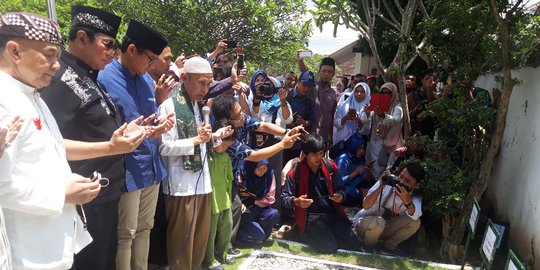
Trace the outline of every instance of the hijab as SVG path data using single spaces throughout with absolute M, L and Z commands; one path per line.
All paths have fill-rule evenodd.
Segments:
M 278 94 L 276 92 L 270 99 L 266 100 L 262 100 L 260 104 L 260 109 L 264 112 L 271 114 L 275 113 L 280 108 L 281 104 Z M 251 79 L 250 86 L 250 88 L 254 98 L 257 97 L 255 82 L 258 76 L 261 75 L 265 78 L 265 82 L 268 81 L 268 76 L 266 72 L 262 70 L 258 70 L 256 71 L 255 71 Z
M 342 113 L 341 111 L 342 115 L 346 115 L 348 112 L 349 108 L 354 108 L 359 113 L 364 110 L 364 107 L 370 103 L 370 87 L 366 84 L 368 83 L 361 82 L 357 84 L 356 84 L 347 100 L 345 100 L 343 104 L 345 104 L 341 107 Z M 363 100 L 361 101 L 356 101 L 355 95 L 355 91 L 360 87 L 362 87 L 365 91 L 365 96 Z
M 242 179 L 244 187 L 251 193 L 255 195 L 257 199 L 261 199 L 269 192 L 271 187 L 274 174 L 272 169 L 268 168 L 268 169 L 264 175 L 260 177 L 255 174 L 255 170 L 259 167 L 263 165 L 269 165 L 269 159 L 264 159 L 258 162 L 244 161 L 242 172 Z
M 352 135 L 347 139 L 345 148 L 351 160 L 355 163 L 365 163 L 365 153 L 364 156 L 358 158 L 356 155 L 358 148 L 366 143 L 363 138 L 356 133 Z
M 389 89 L 393 93 L 390 95 L 392 95 L 390 103 L 390 114 L 392 114 L 394 109 L 400 102 L 399 96 L 397 90 L 397 86 L 393 83 L 387 82 L 381 86 L 381 90 L 385 88 Z M 382 122 L 383 119 L 381 119 L 377 116 L 375 116 L 374 119 L 374 126 L 381 131 L 379 133 L 382 138 L 385 138 L 391 128 L 391 126 L 387 125 L 383 125 Z

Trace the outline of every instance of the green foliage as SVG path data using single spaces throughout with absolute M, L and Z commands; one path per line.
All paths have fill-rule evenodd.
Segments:
M 414 137 L 406 144 L 411 145 L 418 145 L 423 149 L 424 157 L 421 162 L 426 169 L 426 177 L 422 183 L 420 192 L 423 197 L 423 205 L 427 211 L 440 215 L 445 214 L 458 215 L 461 204 L 478 172 L 480 163 L 487 150 L 488 144 L 491 138 L 490 127 L 495 117 L 495 109 L 488 106 L 480 100 L 465 102 L 459 98 L 454 99 L 439 99 L 429 104 L 428 109 L 432 116 L 436 118 L 438 127 L 435 139 L 431 139 L 426 136 Z M 455 93 L 460 94 L 457 88 Z
M 187 55 L 195 53 L 203 55 L 214 50 L 219 40 L 224 39 L 233 39 L 245 48 L 246 61 L 249 69 L 264 69 L 273 74 L 282 74 L 289 70 L 296 70 L 296 63 L 295 56 L 296 50 L 302 48 L 311 33 L 310 25 L 302 19 L 306 9 L 303 0 L 254 1 L 250 0 L 233 1 L 221 0 L 210 1 L 204 0 L 183 0 L 179 1 L 167 0 L 77 0 L 73 1 L 58 0 L 56 4 L 59 24 L 65 37 L 69 31 L 70 13 L 71 4 L 83 4 L 99 7 L 112 12 L 122 17 L 123 21 L 119 33 L 120 38 L 125 32 L 129 19 L 136 19 L 161 32 L 168 40 L 175 56 L 183 52 Z M 44 0 L 5 0 L 0 2 L 0 12 L 15 11 L 27 11 L 46 15 L 46 5 Z

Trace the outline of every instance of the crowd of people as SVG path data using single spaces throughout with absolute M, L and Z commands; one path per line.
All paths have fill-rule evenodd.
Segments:
M 342 79 L 332 88 L 337 63 L 326 56 L 315 71 L 310 70 L 297 54 L 298 71 L 274 77 L 259 69 L 248 79 L 244 62 L 235 61 L 236 55 L 244 54 L 241 47 L 229 49 L 226 41 L 219 41 L 214 52 L 204 55 L 180 56 L 173 62 L 172 50 L 163 34 L 132 18 L 120 43 L 116 38 L 123 19 L 113 14 L 94 7 L 74 5 L 71 10 L 71 24 L 66 44 L 55 22 L 36 14 L 19 12 L 3 14 L 0 20 L 0 230 L 0 269 L 147 269 L 150 263 L 175 269 L 221 269 L 241 254 L 240 248 L 261 245 L 287 218 L 295 223 L 294 234 L 321 253 L 335 253 L 338 248 L 398 254 L 400 244 L 415 234 L 420 225 L 422 202 L 416 192 L 425 176 L 424 169 L 417 162 L 407 163 L 400 172 L 389 172 L 404 151 L 402 128 L 403 110 L 396 85 L 390 82 L 377 86 L 377 77 L 358 75 Z M 432 136 L 434 127 L 433 120 L 421 115 L 425 104 L 438 98 L 433 73 L 425 73 L 421 89 L 416 89 L 415 75 L 407 76 L 408 103 L 414 130 Z M 373 94 L 387 95 L 389 108 L 369 105 Z M 343 204 L 362 207 L 351 221 L 345 213 Z M 449 97 L 446 90 L 440 98 Z

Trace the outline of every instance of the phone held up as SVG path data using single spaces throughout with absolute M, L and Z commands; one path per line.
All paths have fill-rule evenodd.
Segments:
M 237 42 L 234 40 L 225 40 L 225 42 L 227 45 L 227 49 L 232 49 L 237 47 Z
M 243 68 L 244 70 L 245 62 L 244 54 L 238 54 L 237 57 L 237 71 L 240 72 Z
M 305 51 L 299 51 L 299 57 L 302 58 L 308 58 L 312 57 L 312 51 L 307 50 Z

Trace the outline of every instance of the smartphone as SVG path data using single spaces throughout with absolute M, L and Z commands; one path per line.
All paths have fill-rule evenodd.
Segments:
M 243 68 L 244 70 L 244 54 L 238 54 L 237 57 L 237 70 L 240 72 Z
M 310 133 L 303 129 L 300 130 L 300 135 L 299 137 L 301 141 L 306 142 L 307 140 L 307 138 L 309 134 Z
M 348 114 L 352 116 L 356 116 L 356 109 L 354 108 L 349 108 Z
M 237 42 L 234 40 L 225 40 L 226 45 L 227 43 L 227 48 L 229 49 L 236 48 L 237 46 Z
M 302 58 L 308 58 L 312 57 L 312 51 L 307 50 L 305 51 L 299 51 L 299 57 Z

